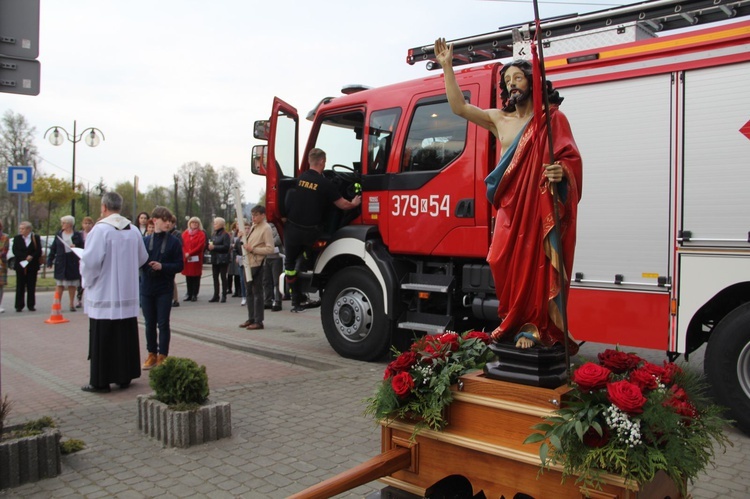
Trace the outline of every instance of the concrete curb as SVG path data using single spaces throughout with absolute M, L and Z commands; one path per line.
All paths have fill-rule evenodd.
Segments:
M 25 483 L 38 481 L 42 479 L 58 476 L 61 472 L 61 457 L 60 448 L 61 432 L 55 428 L 45 428 L 42 433 L 38 435 L 9 440 L 0 443 L 0 489 L 19 486 Z M 17 425 L 5 429 L 9 431 L 21 429 L 23 425 Z
M 154 399 L 149 395 L 137 395 L 138 417 L 138 428 L 145 434 L 160 441 L 167 446 L 185 448 L 228 437 L 232 435 L 231 408 L 229 403 L 221 402 L 206 405 L 192 411 L 174 411 L 165 404 Z

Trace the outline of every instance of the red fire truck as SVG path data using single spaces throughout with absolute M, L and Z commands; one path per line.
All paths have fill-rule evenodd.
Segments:
M 673 357 L 690 354 L 706 342 L 705 369 L 716 395 L 746 432 L 750 429 L 750 195 L 750 22 L 738 19 L 750 13 L 750 0 L 658 0 L 542 22 L 547 75 L 565 99 L 561 107 L 569 119 L 584 162 L 584 190 L 580 204 L 574 275 L 568 305 L 569 329 L 577 340 L 659 349 Z M 378 88 L 345 87 L 341 96 L 324 98 L 307 117 L 313 122 L 305 151 L 317 146 L 328 152 L 327 174 L 348 199 L 361 189 L 363 206 L 355 212 L 333 211 L 305 271 L 311 289 L 320 291 L 322 324 L 331 346 L 342 356 L 365 360 L 380 358 L 391 345 L 406 346 L 416 333 L 437 334 L 447 329 L 492 328 L 497 324 L 497 299 L 486 259 L 494 215 L 482 181 L 498 162 L 500 150 L 492 134 L 450 113 L 441 73 Z M 300 164 L 297 110 L 276 97 L 270 119 L 256 122 L 255 137 L 269 142 L 254 148 L 254 173 L 267 176 L 266 207 L 269 220 L 283 233 L 284 207 L 299 172 L 309 167 L 304 153 Z M 497 107 L 500 62 L 526 50 L 532 24 L 454 41 L 455 65 L 471 64 L 455 73 L 466 99 L 480 108 Z M 437 66 L 430 46 L 409 50 L 407 63 L 426 61 L 429 69 Z M 675 34 L 657 36 L 657 31 L 694 25 Z

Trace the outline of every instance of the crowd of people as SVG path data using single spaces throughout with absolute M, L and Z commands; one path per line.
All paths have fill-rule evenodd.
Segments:
M 81 389 L 90 392 L 108 392 L 112 383 L 125 387 L 144 370 L 160 365 L 168 357 L 171 337 L 170 318 L 172 309 L 180 306 L 176 275 L 184 274 L 186 290 L 183 302 L 196 302 L 199 297 L 206 253 L 210 256 L 213 293 L 208 303 L 226 303 L 229 296 L 242 298 L 241 305 L 247 308 L 247 319 L 238 326 L 250 330 L 264 330 L 265 310 L 281 311 L 283 299 L 292 299 L 292 312 L 301 312 L 309 305 L 298 283 L 299 260 L 306 254 L 306 249 L 319 235 L 325 208 L 331 204 L 343 210 L 355 209 L 362 202 L 359 194 L 351 201 L 345 200 L 322 174 L 326 159 L 325 151 L 314 149 L 309 152 L 310 169 L 301 175 L 285 226 L 286 242 L 283 246 L 276 226 L 267 222 L 265 206 L 252 207 L 250 220 L 239 226 L 235 223 L 227 230 L 225 218 L 214 217 L 212 234 L 205 231 L 199 218 L 191 217 L 182 233 L 176 228 L 176 217 L 166 207 L 156 206 L 152 212 L 140 212 L 133 223 L 121 215 L 122 197 L 113 191 L 102 196 L 100 219 L 96 223 L 89 217 L 83 218 L 81 231 L 76 230 L 74 216 L 64 216 L 45 256 L 41 241 L 28 220 L 19 223 L 19 233 L 12 240 L 0 229 L 0 306 L 7 281 L 7 254 L 10 246 L 15 257 L 16 285 L 15 309 L 34 311 L 37 274 L 41 266 L 54 267 L 56 297 L 61 301 L 66 289 L 71 313 L 82 307 L 89 318 L 90 382 Z M 137 319 L 140 312 L 145 322 L 146 360 L 141 366 Z
M 251 209 L 251 218 L 241 228 L 234 224 L 227 232 L 225 219 L 217 216 L 213 221 L 213 233 L 207 233 L 198 217 L 191 217 L 184 232 L 177 229 L 175 216 L 165 207 L 157 206 L 151 213 L 140 212 L 134 224 L 120 214 L 123 198 L 112 191 L 103 196 L 99 221 L 86 216 L 77 231 L 75 217 L 67 215 L 60 218 L 60 229 L 48 243 L 49 251 L 45 255 L 42 239 L 27 220 L 19 223 L 19 234 L 14 237 L 6 235 L 0 222 L 0 306 L 8 275 L 8 254 L 12 247 L 16 277 L 15 310 L 35 311 L 37 274 L 42 267 L 53 268 L 56 297 L 62 300 L 67 295 L 70 313 L 83 307 L 89 318 L 90 381 L 82 390 L 96 393 L 109 392 L 111 382 L 125 388 L 143 371 L 159 365 L 169 356 L 171 309 L 180 306 L 176 275 L 183 274 L 186 290 L 182 302 L 194 302 L 198 300 L 206 255 L 210 255 L 213 294 L 208 303 L 226 303 L 228 296 L 241 298 L 241 305 L 247 307 L 248 319 L 242 326 L 250 330 L 263 329 L 264 309 L 282 310 L 283 288 L 278 285 L 282 274 L 283 250 L 277 229 L 266 222 L 264 207 L 259 205 Z M 141 364 L 137 321 L 139 312 L 143 316 L 146 342 L 146 361 Z

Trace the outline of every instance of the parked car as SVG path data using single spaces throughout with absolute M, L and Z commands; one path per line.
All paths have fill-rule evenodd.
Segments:
M 49 249 L 54 241 L 55 235 L 41 235 L 40 238 L 42 243 L 43 249 L 43 255 L 46 257 L 49 251 Z M 7 254 L 8 268 L 12 269 L 14 268 L 15 260 L 12 248 L 12 238 L 11 238 L 9 250 Z

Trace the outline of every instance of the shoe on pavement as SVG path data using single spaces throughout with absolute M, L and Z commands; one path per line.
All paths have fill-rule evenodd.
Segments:
M 77 312 L 77 310 L 74 306 L 70 306 L 70 312 Z
M 246 328 L 252 324 L 254 323 L 250 320 L 248 320 L 237 326 L 240 328 Z
M 248 330 L 260 330 L 264 329 L 264 327 L 262 323 L 252 323 L 245 328 Z
M 92 385 L 88 384 L 81 387 L 81 390 L 85 392 L 96 393 L 109 393 L 111 390 L 109 386 L 103 387 L 96 387 Z
M 305 308 L 304 308 L 300 306 L 293 306 L 291 310 L 292 313 L 301 313 L 305 311 Z
M 195 302 L 197 302 L 197 295 L 196 295 L 192 296 L 192 297 L 190 301 Z
M 81 301 L 79 300 L 76 304 L 76 308 L 82 308 L 83 306 Z
M 28 310 L 32 312 L 36 311 L 36 309 L 32 307 L 29 307 Z
M 219 302 L 219 297 L 217 296 L 215 296 L 209 300 L 209 303 L 214 303 Z
M 160 366 L 166 359 L 167 357 L 167 355 L 159 354 L 157 356 L 156 362 L 156 366 Z
M 226 295 L 223 295 L 221 298 L 220 302 L 222 303 L 226 303 Z
M 0 308 L 0 313 L 4 313 L 5 311 L 5 309 L 1 307 Z
M 155 353 L 149 353 L 147 358 L 142 367 L 143 370 L 148 370 L 157 365 L 157 354 Z
M 177 300 L 173 301 L 172 306 L 173 307 L 179 307 L 180 305 L 180 304 Z
M 272 306 L 271 310 L 275 312 L 277 311 L 281 311 L 282 309 L 282 305 L 279 303 L 277 303 Z
M 241 306 L 242 306 L 246 305 L 247 301 L 246 298 L 242 298 L 241 302 Z
M 183 301 L 190 301 L 191 299 L 191 295 L 187 294 L 183 297 Z

